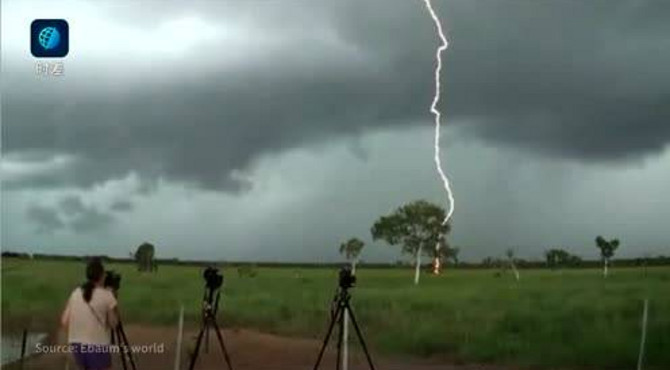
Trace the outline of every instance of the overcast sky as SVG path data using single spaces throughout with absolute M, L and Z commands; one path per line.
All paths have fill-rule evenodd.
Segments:
M 446 207 L 446 198 L 433 164 L 433 120 L 428 109 L 434 92 L 433 76 L 438 38 L 426 8 L 420 0 L 162 1 L 45 1 L 7 0 L 2 2 L 1 42 L 2 50 L 2 248 L 35 253 L 126 255 L 144 240 L 156 244 L 159 256 L 194 259 L 338 261 L 337 244 L 353 235 L 368 242 L 362 259 L 387 262 L 400 258 L 399 249 L 371 241 L 369 230 L 376 218 L 411 200 L 426 199 Z M 619 256 L 670 254 L 669 220 L 670 150 L 670 2 L 663 0 L 538 1 L 534 0 L 433 0 L 451 45 L 444 55 L 442 160 L 453 186 L 456 203 L 450 244 L 460 246 L 463 260 L 502 255 L 505 248 L 514 247 L 521 258 L 540 258 L 549 247 L 562 247 L 589 259 L 598 256 L 593 240 L 598 234 L 623 240 Z M 29 24 L 36 18 L 64 18 L 70 23 L 70 49 L 63 77 L 37 77 L 29 46 Z

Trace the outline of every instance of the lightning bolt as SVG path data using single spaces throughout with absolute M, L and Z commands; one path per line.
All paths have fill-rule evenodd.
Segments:
M 441 23 L 436 13 L 433 8 L 430 0 L 424 0 L 424 3 L 436 27 L 437 33 L 441 41 L 441 43 L 436 51 L 436 59 L 437 63 L 434 74 L 435 86 L 435 93 L 430 107 L 430 111 L 435 117 L 434 159 L 437 171 L 442 182 L 448 199 L 448 207 L 446 215 L 442 223 L 444 226 L 448 223 L 454 212 L 454 199 L 449 180 L 442 168 L 440 152 L 441 113 L 437 108 L 441 94 L 441 85 L 440 81 L 442 66 L 442 59 L 441 55 L 448 47 L 448 41 L 444 34 Z M 440 248 L 439 241 L 436 246 L 436 250 Z

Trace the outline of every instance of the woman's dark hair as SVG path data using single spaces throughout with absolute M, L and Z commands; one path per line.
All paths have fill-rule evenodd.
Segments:
M 92 258 L 88 263 L 86 269 L 86 276 L 87 280 L 81 287 L 83 291 L 83 297 L 87 304 L 91 300 L 94 287 L 96 282 L 100 281 L 104 274 L 104 268 L 101 259 L 97 258 Z

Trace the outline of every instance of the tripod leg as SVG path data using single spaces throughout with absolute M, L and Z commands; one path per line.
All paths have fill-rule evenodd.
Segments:
M 366 356 L 367 361 L 371 370 L 375 370 L 372 360 L 364 340 L 363 336 L 355 318 L 353 311 L 350 306 L 348 301 L 346 303 L 344 309 L 349 315 L 349 319 L 350 318 L 360 342 Z
M 120 336 L 118 332 L 118 327 L 112 330 L 110 335 L 111 337 L 111 345 L 114 346 L 119 349 L 119 355 L 121 359 L 123 368 L 125 370 L 127 369 L 125 358 L 123 351 L 123 346 L 119 343 L 120 341 Z
M 226 348 L 221 330 L 213 315 L 210 319 L 213 326 L 220 345 L 222 351 L 229 370 L 233 370 L 230 358 Z
M 200 347 L 203 337 L 206 326 L 204 324 L 200 331 L 197 338 L 195 350 L 190 362 L 189 369 L 189 370 L 193 370 L 198 356 Z
M 123 370 L 127 370 L 127 366 L 125 350 L 125 346 L 122 339 L 121 333 L 120 329 L 119 331 L 120 326 L 116 326 L 118 327 L 113 331 L 113 333 L 115 332 L 116 341 L 115 341 L 119 349 L 119 354 L 121 359 Z M 114 333 L 113 336 L 114 338 Z
M 337 308 L 331 319 L 328 330 L 323 342 L 316 362 L 313 369 L 317 370 L 321 361 L 333 329 L 336 322 L 343 308 L 339 303 Z
M 120 322 L 118 328 L 119 333 L 118 335 L 121 339 L 126 350 L 125 356 L 126 354 L 127 356 L 132 370 L 136 370 L 136 366 L 134 360 L 131 346 L 130 346 L 129 342 L 122 325 Z M 124 362 L 124 370 L 125 368 L 125 360 Z
M 204 347 L 205 353 L 209 353 L 210 332 L 210 329 L 206 322 L 205 324 L 205 328 L 204 343 Z
M 338 336 L 337 350 L 336 365 L 336 370 L 340 370 L 342 366 L 342 359 L 343 361 L 342 352 L 342 347 L 344 335 L 344 317 L 347 311 L 341 311 L 338 320 L 338 331 L 339 329 Z

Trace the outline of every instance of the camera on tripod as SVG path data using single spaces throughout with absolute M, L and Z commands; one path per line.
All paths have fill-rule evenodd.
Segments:
M 131 348 L 120 318 L 115 328 L 113 326 L 111 333 L 111 344 L 120 346 L 121 348 L 118 352 L 121 358 L 121 362 L 124 370 L 128 370 L 128 364 L 130 365 L 130 369 L 135 370 L 137 369 L 133 356 L 129 349 Z M 114 296 L 120 288 L 121 276 L 122 275 L 112 270 L 107 270 L 105 276 L 103 286 L 106 288 L 111 288 L 115 291 Z
M 210 290 L 214 290 L 218 289 L 222 286 L 223 282 L 223 275 L 219 273 L 218 269 L 214 267 L 207 267 L 203 273 L 203 277 L 206 283 L 206 287 Z
M 209 341 L 209 337 L 210 329 L 214 331 L 222 351 L 229 370 L 233 370 L 229 356 L 223 339 L 223 335 L 219 326 L 216 320 L 220 297 L 221 292 L 220 289 L 223 284 L 223 274 L 219 273 L 219 269 L 210 265 L 203 272 L 203 277 L 205 284 L 203 297 L 202 318 L 202 326 L 196 340 L 195 349 L 190 361 L 189 370 L 193 370 L 197 360 L 201 344 L 204 338 L 206 345 Z
M 121 275 L 117 273 L 116 273 L 112 270 L 110 270 L 106 272 L 106 273 L 103 285 L 104 285 L 105 288 L 110 287 L 114 290 L 116 291 L 120 289 Z
M 331 320 L 325 337 L 315 364 L 312 370 L 318 370 L 320 364 L 329 341 L 334 329 L 337 323 L 338 329 L 337 362 L 337 370 L 342 364 L 346 364 L 346 354 L 343 358 L 342 353 L 343 342 L 347 336 L 346 332 L 349 320 L 353 326 L 367 360 L 370 370 L 375 370 L 374 366 L 362 333 L 350 304 L 351 294 L 348 289 L 355 286 L 356 282 L 356 277 L 353 273 L 350 267 L 347 265 L 340 269 L 338 282 L 340 287 L 337 290 L 333 301 L 331 305 Z M 347 347 L 345 343 L 345 352 Z
M 340 288 L 344 289 L 348 289 L 355 286 L 356 282 L 356 277 L 352 272 L 351 268 L 349 266 L 345 266 L 340 270 L 339 275 L 339 284 Z

